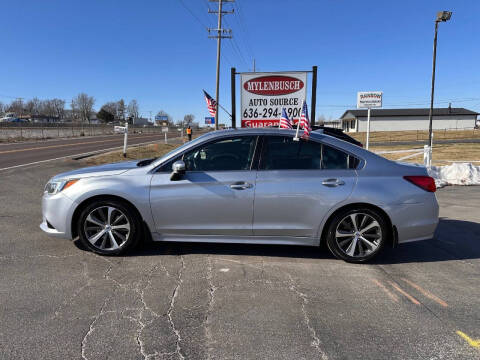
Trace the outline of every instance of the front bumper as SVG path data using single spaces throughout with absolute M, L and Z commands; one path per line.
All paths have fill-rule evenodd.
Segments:
M 42 222 L 40 225 L 40 229 L 50 236 L 72 239 L 71 228 L 73 213 L 77 205 L 76 203 L 66 196 L 61 193 L 53 195 L 44 194 L 42 200 Z
M 39 226 L 42 231 L 43 231 L 50 236 L 54 237 L 65 238 L 67 237 L 65 233 L 49 227 L 46 220 L 44 220 Z

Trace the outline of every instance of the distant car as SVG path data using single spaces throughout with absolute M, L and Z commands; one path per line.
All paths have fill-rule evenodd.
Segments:
M 15 118 L 8 121 L 11 123 L 28 123 L 28 120 L 19 118 Z
M 42 202 L 43 221 L 39 227 L 48 234 L 71 239 L 78 237 L 87 248 L 99 254 L 114 255 L 125 253 L 149 234 L 154 241 L 281 244 L 316 246 L 325 242 L 334 255 L 346 261 L 365 262 L 378 255 L 384 246 L 432 238 L 438 222 L 438 205 L 435 195 L 435 182 L 422 167 L 393 162 L 345 141 L 314 131 L 308 140 L 294 140 L 295 131 L 269 128 L 213 131 L 185 144 L 159 159 L 125 162 L 85 168 L 57 175 L 46 184 Z
M 16 113 L 6 113 L 1 119 L 0 117 L 0 122 L 10 122 L 15 119 L 17 118 L 15 114 Z
M 323 131 L 326 135 L 329 135 L 340 139 L 351 143 L 358 146 L 363 147 L 363 144 L 357 140 L 343 132 L 343 130 L 341 129 L 329 127 L 321 126 L 317 126 L 313 125 L 312 128 L 313 131 L 317 131 L 319 130 Z

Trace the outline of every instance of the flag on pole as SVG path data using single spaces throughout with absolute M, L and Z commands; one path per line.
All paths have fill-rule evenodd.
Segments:
M 217 104 L 215 100 L 204 90 L 203 90 L 205 98 L 207 105 L 208 110 L 211 116 L 215 116 L 216 112 L 216 106 Z
M 308 138 L 310 134 L 311 130 L 309 117 L 308 114 L 308 110 L 306 101 L 303 102 L 303 103 L 300 121 L 300 126 L 303 127 L 304 131 L 302 137 Z
M 284 108 L 282 108 L 282 113 L 280 121 L 279 128 L 292 129 L 292 124 L 286 113 L 286 109 Z

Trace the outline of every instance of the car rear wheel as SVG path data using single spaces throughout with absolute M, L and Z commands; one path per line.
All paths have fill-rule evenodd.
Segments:
M 366 208 L 359 208 L 342 211 L 335 216 L 330 223 L 327 235 L 327 244 L 333 255 L 340 259 L 350 262 L 360 263 L 370 260 L 377 255 L 382 249 L 387 239 L 388 233 L 388 228 L 387 223 L 383 215 L 377 211 Z
M 81 242 L 88 248 L 96 253 L 104 255 L 119 255 L 134 247 L 138 242 L 140 235 L 140 222 L 134 211 L 127 205 L 119 201 L 96 201 L 86 207 L 82 212 L 79 218 L 78 227 L 78 232 Z

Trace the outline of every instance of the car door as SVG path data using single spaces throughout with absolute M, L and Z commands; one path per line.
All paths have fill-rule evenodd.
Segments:
M 322 144 L 311 139 L 295 141 L 289 136 L 266 136 L 263 140 L 261 159 L 256 181 L 253 232 L 255 236 L 279 236 L 312 237 L 317 236 L 317 230 L 323 218 L 331 208 L 348 198 L 351 193 L 356 182 L 356 173 L 354 168 L 358 162 L 354 157 L 338 149 Z
M 170 161 L 153 175 L 151 183 L 150 196 L 151 207 L 157 232 L 167 237 L 171 234 L 182 235 L 229 235 L 247 236 L 252 234 L 254 189 L 257 170 L 252 168 L 258 136 L 229 136 L 215 139 L 207 143 L 201 144 Z M 170 181 L 171 163 L 182 158 L 186 166 L 186 173 L 179 181 Z

